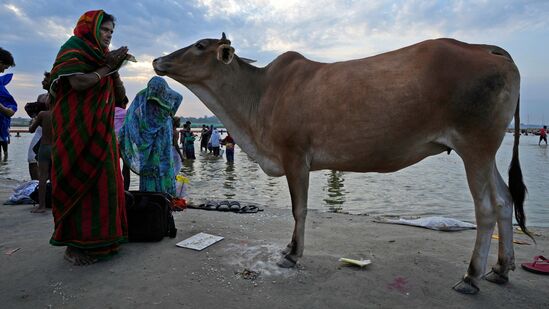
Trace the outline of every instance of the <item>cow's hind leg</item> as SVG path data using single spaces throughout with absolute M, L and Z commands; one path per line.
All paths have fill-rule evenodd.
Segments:
M 480 157 L 465 159 L 464 160 L 468 183 L 474 201 L 477 229 L 476 242 L 468 269 L 463 279 L 453 287 L 456 291 L 466 294 L 475 294 L 479 291 L 478 282 L 485 270 L 488 256 L 491 239 L 496 220 L 496 213 L 494 195 L 493 193 L 496 189 L 496 184 L 494 176 L 495 168 L 494 159 L 482 160 Z
M 284 255 L 277 264 L 281 267 L 288 268 L 293 267 L 296 265 L 298 258 L 302 256 L 304 248 L 304 242 L 305 224 L 307 212 L 307 204 L 309 180 L 309 169 L 307 164 L 296 158 L 297 160 L 291 160 L 285 164 L 286 176 L 290 192 L 292 205 L 292 211 L 295 223 L 292 239 L 288 246 L 283 252 Z
M 498 256 L 497 264 L 493 267 L 491 272 L 485 276 L 485 279 L 493 283 L 502 284 L 508 282 L 508 272 L 515 269 L 514 261 L 513 238 L 512 222 L 513 206 L 512 197 L 506 184 L 497 170 L 497 168 L 494 168 L 494 176 L 496 180 L 496 194 L 495 198 L 497 202 L 496 206 L 498 233 L 499 233 Z

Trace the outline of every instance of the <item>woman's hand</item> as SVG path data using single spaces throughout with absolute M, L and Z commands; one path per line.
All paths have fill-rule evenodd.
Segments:
M 127 46 L 123 46 L 115 50 L 109 52 L 106 56 L 106 65 L 112 70 L 119 68 L 122 63 L 126 58 L 128 51 L 128 50 Z
M 1 104 L 0 105 L 0 113 L 7 117 L 11 117 L 10 118 L 16 113 L 11 108 L 5 107 Z

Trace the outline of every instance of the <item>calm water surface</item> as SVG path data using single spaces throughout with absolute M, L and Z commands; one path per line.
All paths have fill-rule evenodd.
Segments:
M 423 216 L 440 215 L 474 222 L 474 207 L 466 182 L 464 168 L 460 158 L 453 151 L 450 155 L 442 154 L 428 158 L 415 165 L 394 173 L 387 174 L 369 173 L 352 173 L 333 171 L 322 171 L 312 172 L 310 178 L 309 209 L 333 210 L 337 209 L 354 213 L 377 215 Z M 208 154 L 197 152 L 197 160 L 184 162 L 183 172 L 191 179 L 190 196 L 195 199 L 227 199 L 243 201 L 252 201 L 269 207 L 292 208 L 285 177 L 275 178 L 265 175 L 258 165 L 237 147 L 234 164 L 227 164 L 224 159 L 214 158 Z M 539 136 L 521 136 L 520 153 L 521 166 L 528 191 L 525 207 L 528 226 L 536 226 L 549 227 L 549 148 L 537 145 Z M 8 160 L 0 163 L 0 177 L 21 180 L 28 180 L 27 150 L 31 137 L 29 133 L 19 137 L 13 137 L 10 145 Z M 497 165 L 505 180 L 512 153 L 512 134 L 507 134 L 497 155 Z M 132 174 L 132 189 L 138 189 L 138 178 Z M 194 149 L 200 149 L 197 141 Z

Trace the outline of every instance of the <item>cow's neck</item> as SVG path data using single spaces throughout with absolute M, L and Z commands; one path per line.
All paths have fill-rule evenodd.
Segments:
M 234 138 L 236 143 L 249 155 L 257 161 L 265 172 L 272 175 L 278 174 L 276 164 L 261 151 L 261 145 L 259 136 L 264 129 L 258 121 L 261 117 L 257 114 L 257 107 L 260 101 L 264 86 L 264 70 L 244 64 L 240 62 L 229 68 L 225 72 L 221 72 L 215 75 L 215 79 L 208 80 L 197 84 L 190 84 L 186 86 L 218 117 Z

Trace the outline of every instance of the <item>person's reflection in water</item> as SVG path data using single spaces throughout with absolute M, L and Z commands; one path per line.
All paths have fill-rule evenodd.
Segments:
M 327 205 L 330 211 L 335 211 L 335 212 L 339 211 L 343 209 L 342 205 L 344 204 L 346 191 L 344 188 L 344 183 L 343 172 L 331 170 L 327 175 L 329 177 L 327 178 L 328 182 L 327 187 L 328 197 L 323 200 Z
M 194 164 L 195 160 L 184 160 L 183 164 L 182 165 L 181 172 L 189 178 L 195 175 L 195 173 Z
M 234 164 L 232 163 L 227 163 L 226 166 L 224 176 L 225 176 L 225 180 L 223 186 L 225 190 L 223 195 L 228 199 L 231 199 L 235 197 L 236 181 L 236 175 L 234 171 Z
M 539 152 L 545 161 L 546 159 L 547 161 L 548 153 L 548 147 L 539 147 Z

